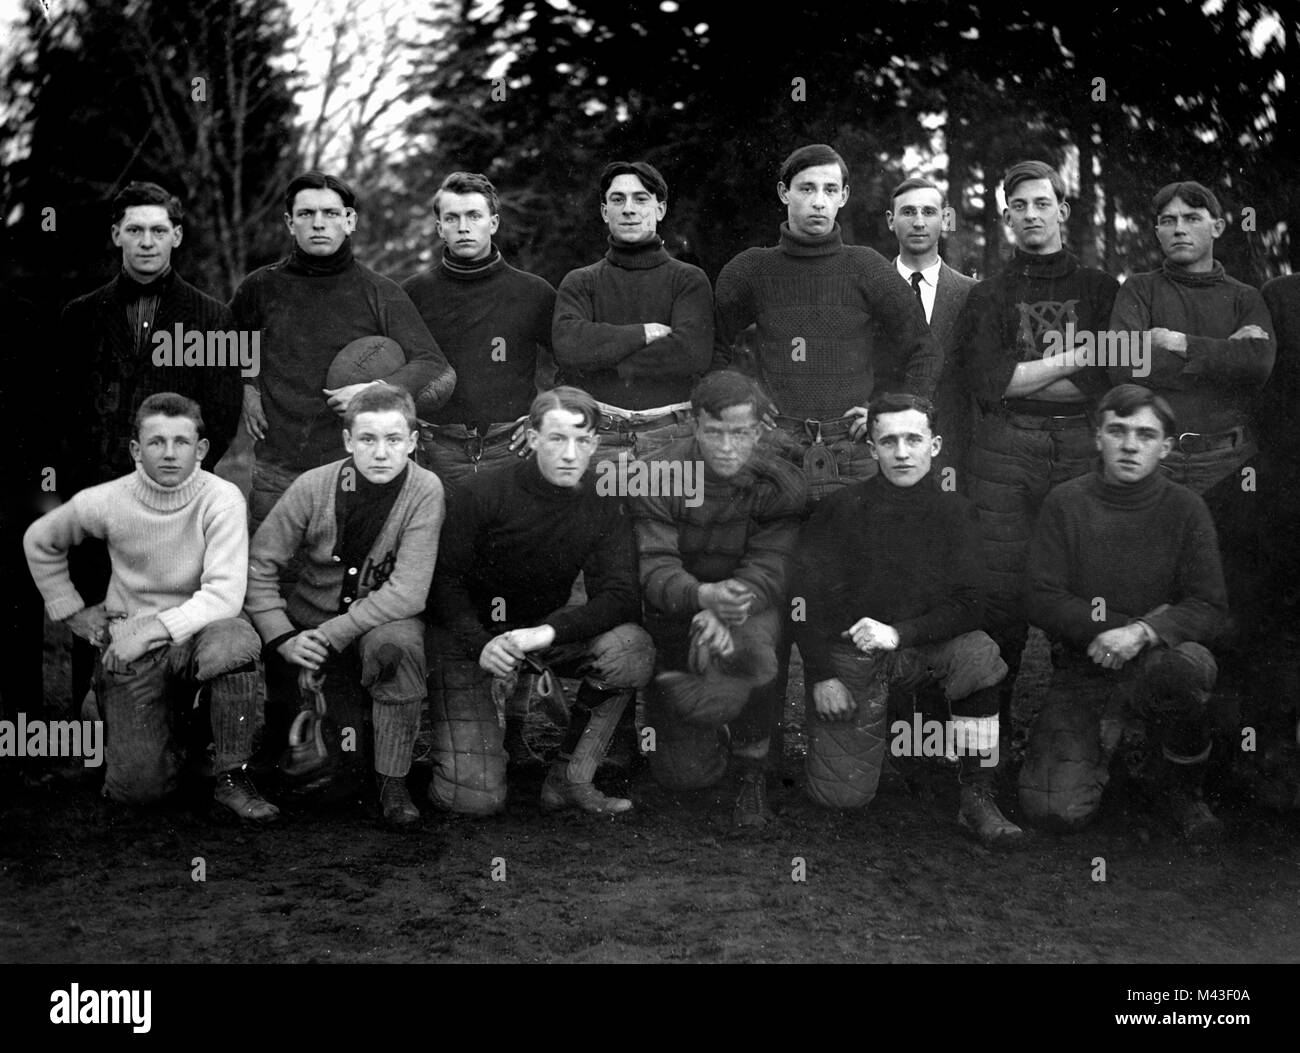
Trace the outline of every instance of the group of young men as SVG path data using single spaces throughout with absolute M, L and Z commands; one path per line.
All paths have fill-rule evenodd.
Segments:
M 1161 748 L 1157 776 L 1184 835 L 1205 838 L 1221 831 L 1200 790 L 1212 746 L 1210 697 L 1224 655 L 1249 663 L 1268 633 L 1257 542 L 1270 476 L 1251 429 L 1252 407 L 1274 364 L 1274 327 L 1260 293 L 1226 276 L 1212 251 L 1226 221 L 1214 193 L 1194 182 L 1171 183 L 1153 198 L 1163 268 L 1119 283 L 1064 250 L 1065 186 L 1054 168 L 1032 160 L 1011 166 L 1002 185 L 1015 255 L 1002 273 L 979 284 L 944 265 L 937 250 L 954 214 L 935 185 L 913 177 L 895 188 L 887 215 L 899 256 L 843 243 L 836 216 L 849 197 L 849 169 L 829 145 L 796 149 L 778 173 L 786 214 L 776 246 L 744 250 L 721 270 L 714 290 L 702 270 L 669 255 L 657 230 L 669 206 L 665 179 L 647 162 L 608 164 L 597 185 L 610 245 L 602 260 L 569 273 L 558 288 L 508 264 L 495 244 L 501 203 L 484 175 L 451 173 L 433 198 L 442 256 L 400 286 L 353 259 L 356 198 L 340 179 L 312 171 L 286 188 L 290 255 L 249 275 L 226 308 L 182 281 L 169 260 L 182 235 L 180 202 L 154 184 L 132 184 L 115 198 L 112 231 L 123 273 L 67 307 L 62 324 L 79 435 L 69 499 L 26 531 L 26 556 L 49 613 L 86 642 L 108 745 L 105 794 L 122 801 L 153 801 L 175 788 L 181 758 L 172 723 L 178 686 L 208 691 L 217 801 L 247 820 L 277 816 L 249 775 L 259 740 L 280 749 L 320 682 L 360 684 L 371 705 L 355 715 L 388 823 L 419 820 L 406 783 L 427 697 L 433 805 L 481 816 L 505 807 L 509 758 L 528 754 L 520 724 L 531 695 L 548 699 L 565 737 L 542 787 L 542 808 L 617 814 L 633 804 L 595 788 L 595 770 L 618 737 L 635 741 L 660 784 L 685 791 L 738 775 L 734 823 L 761 828 L 771 819 L 765 783 L 782 717 L 792 646 L 799 646 L 807 689 L 806 793 L 826 807 L 863 807 L 874 797 L 887 752 L 921 752 L 889 720 L 891 706 L 925 683 L 942 692 L 947 753 L 958 761 L 959 826 L 989 845 L 1023 837 L 995 800 L 1012 689 L 1031 623 L 1053 639 L 1055 675 L 1018 778 L 1020 813 L 1032 825 L 1073 829 L 1096 814 L 1113 758 L 1135 726 Z M 240 378 L 229 362 L 158 360 L 156 332 L 260 333 L 260 367 Z M 328 387 L 326 375 L 344 345 L 375 335 L 396 340 L 406 361 L 371 381 Z M 241 378 L 243 424 L 256 441 L 250 496 L 208 471 L 232 436 Z M 1298 277 L 1270 287 L 1294 334 Z M 99 538 L 111 563 L 84 556 Z M 568 701 L 560 677 L 580 681 Z

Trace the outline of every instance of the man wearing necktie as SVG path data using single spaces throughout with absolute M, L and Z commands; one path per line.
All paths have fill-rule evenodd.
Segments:
M 891 207 L 886 213 L 886 220 L 897 241 L 899 251 L 893 262 L 900 275 L 909 281 L 944 360 L 933 398 L 939 419 L 944 423 L 944 445 L 935 465 L 936 477 L 961 491 L 965 489 L 963 475 L 965 453 L 970 444 L 971 416 L 970 395 L 953 366 L 957 320 L 975 280 L 949 267 L 939 256 L 941 233 L 954 228 L 954 213 L 939 190 L 931 181 L 914 176 L 900 183 L 891 193 Z M 878 390 L 902 391 L 902 378 L 892 364 L 877 385 Z

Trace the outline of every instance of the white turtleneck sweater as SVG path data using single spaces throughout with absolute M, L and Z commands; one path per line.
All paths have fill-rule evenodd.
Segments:
M 105 604 L 108 611 L 132 618 L 156 614 L 176 643 L 183 642 L 206 625 L 241 613 L 247 582 L 248 539 L 245 501 L 237 487 L 199 467 L 177 487 L 160 487 L 138 466 L 133 474 L 83 490 L 30 526 L 23 539 L 29 567 L 51 620 L 64 620 L 87 606 L 68 574 L 68 550 L 88 536 L 105 540 L 110 553 L 112 573 Z

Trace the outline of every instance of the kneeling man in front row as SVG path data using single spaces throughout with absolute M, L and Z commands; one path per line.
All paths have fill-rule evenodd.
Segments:
M 648 701 L 647 722 L 655 731 L 654 750 L 649 753 L 651 770 L 660 783 L 675 789 L 700 789 L 722 778 L 729 754 L 742 779 L 733 819 L 735 826 L 763 827 L 770 817 L 765 797 L 765 770 L 771 735 L 783 702 L 770 687 L 777 673 L 776 648 L 786 610 L 786 575 L 807 499 L 807 485 L 800 471 L 759 444 L 761 415 L 768 400 L 750 378 L 730 370 L 708 374 L 694 389 L 695 436 L 675 440 L 646 459 L 652 493 L 633 499 L 647 627 L 654 639 L 659 672 Z
M 1201 787 L 1212 744 L 1207 705 L 1217 674 L 1216 661 L 1206 646 L 1226 627 L 1226 594 L 1213 522 L 1203 498 L 1167 478 L 1160 467 L 1179 433 L 1170 404 L 1144 387 L 1126 383 L 1110 390 L 1098 405 L 1101 469 L 1061 485 L 1048 495 L 1029 550 L 1028 619 L 1064 642 L 1047 699 L 1032 729 L 1027 757 L 1020 773 L 1020 806 L 1034 825 L 1064 830 L 1080 827 L 1095 815 L 1109 777 L 1109 765 L 1131 719 L 1143 719 L 1150 740 L 1162 746 L 1165 800 L 1185 837 L 1206 841 L 1222 834 L 1222 825 L 1202 799 Z
M 806 621 L 795 626 L 807 680 L 813 684 L 814 711 L 808 714 L 807 792 L 814 801 L 830 807 L 863 807 L 875 796 L 886 746 L 887 702 L 890 685 L 910 687 L 937 680 L 950 706 L 949 738 L 960 758 L 961 791 L 958 824 L 988 845 L 1019 840 L 1023 831 L 1003 816 L 994 799 L 994 778 L 999 755 L 998 686 L 1008 672 L 995 644 L 979 627 L 983 613 L 983 560 L 977 511 L 963 496 L 942 490 L 930 471 L 932 458 L 940 449 L 932 403 L 918 396 L 881 394 L 869 405 L 868 434 L 880 474 L 824 497 L 802 533 L 792 595 L 806 600 Z
M 264 694 L 256 632 L 239 615 L 245 592 L 248 543 L 245 503 L 237 487 L 199 467 L 208 449 L 199 405 L 180 395 L 166 391 L 146 397 L 137 412 L 130 452 L 137 465 L 133 474 L 83 490 L 30 526 L 23 541 L 29 565 L 51 620 L 66 622 L 75 634 L 101 648 L 96 694 L 106 727 L 105 796 L 128 803 L 154 802 L 176 789 L 180 754 L 173 731 L 176 703 L 192 699 L 196 687 L 208 689 L 215 754 L 216 801 L 242 818 L 262 823 L 277 818 L 279 809 L 262 798 L 245 770 L 264 715 Z M 90 537 L 105 540 L 113 569 L 105 601 L 88 607 L 68 574 L 68 549 Z
M 432 575 L 444 513 L 443 485 L 435 474 L 409 461 L 419 439 L 413 399 L 405 390 L 379 382 L 354 395 L 346 408 L 343 441 L 349 457 L 309 470 L 295 479 L 258 529 L 251 544 L 246 609 L 266 645 L 271 681 L 282 680 L 284 671 L 353 676 L 359 662 L 361 684 L 370 694 L 374 745 L 374 767 L 384 821 L 395 826 L 415 822 L 420 817 L 406 786 L 422 703 L 427 695 L 423 611 Z M 281 594 L 280 579 L 296 557 L 303 566 L 286 600 Z
M 435 804 L 458 814 L 487 815 L 503 810 L 507 794 L 504 732 L 494 699 L 493 682 L 509 697 L 518 676 L 531 668 L 555 684 L 555 675 L 581 678 L 559 760 L 552 766 L 541 791 L 544 811 L 573 807 L 595 815 L 629 811 L 631 800 L 603 795 L 591 782 L 626 705 L 651 676 L 654 646 L 639 624 L 640 603 L 631 523 L 621 495 L 601 495 L 587 469 L 597 445 L 598 405 L 587 392 L 563 385 L 538 395 L 529 410 L 528 459 L 465 478 L 454 492 L 430 598 L 438 663 L 431 703 L 434 771 L 428 794 Z M 585 576 L 586 603 L 567 604 L 579 571 Z

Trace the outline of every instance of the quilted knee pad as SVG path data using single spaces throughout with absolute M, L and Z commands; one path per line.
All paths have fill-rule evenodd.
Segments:
M 1031 733 L 1028 751 L 1019 776 L 1019 801 L 1025 819 L 1042 828 L 1062 832 L 1079 829 L 1093 818 L 1100 806 L 1104 790 L 1109 778 L 1108 767 L 1101 755 L 1099 714 L 1097 708 L 1081 698 L 1061 701 L 1049 701 L 1040 713 Z
M 652 775 L 659 784 L 672 790 L 691 790 L 705 788 L 718 782 L 725 773 L 728 753 L 723 744 L 720 729 L 692 726 L 671 718 L 662 702 L 650 691 L 646 711 L 646 726 L 655 729 L 655 748 L 646 754 Z
M 879 781 L 885 748 L 888 687 L 884 681 L 873 678 L 864 682 L 848 683 L 858 706 L 851 722 L 832 722 L 821 719 L 810 710 L 808 724 L 808 749 L 805 763 L 806 793 L 815 803 L 832 808 L 863 808 L 874 798 Z
M 443 659 L 438 665 L 429 697 L 432 739 L 430 758 L 434 767 L 428 797 L 435 805 L 453 812 L 472 815 L 489 815 L 503 810 L 506 798 L 506 755 L 503 745 L 504 732 L 499 725 L 496 708 L 491 695 L 491 680 L 472 663 Z

